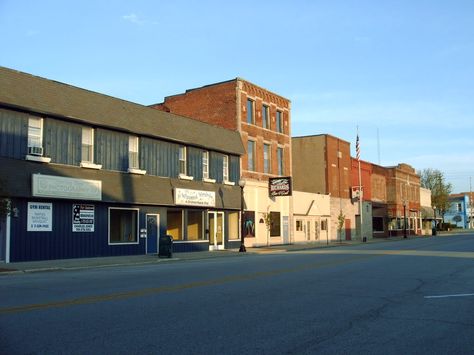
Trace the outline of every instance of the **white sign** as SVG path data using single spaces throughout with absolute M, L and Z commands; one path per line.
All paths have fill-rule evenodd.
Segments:
M 94 232 L 94 227 L 95 209 L 94 205 L 82 204 L 73 204 L 73 209 L 72 232 Z
M 176 188 L 175 191 L 175 204 L 178 205 L 196 206 L 205 207 L 215 207 L 215 191 L 207 191 L 186 189 Z
M 32 195 L 40 197 L 51 197 L 58 198 L 77 199 L 98 200 L 102 200 L 101 181 L 97 180 L 91 180 L 54 176 L 38 174 L 32 174 Z
M 27 231 L 33 231 L 37 232 L 48 231 L 52 231 L 52 203 L 28 202 L 27 223 Z

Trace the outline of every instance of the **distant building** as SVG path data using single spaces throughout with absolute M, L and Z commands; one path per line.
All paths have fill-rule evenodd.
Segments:
M 465 229 L 470 228 L 471 212 L 470 205 L 469 192 L 465 193 L 451 194 L 449 197 L 450 206 L 448 210 L 444 213 L 444 223 L 449 223 L 459 228 Z
M 269 197 L 269 179 L 279 177 L 292 177 L 291 150 L 291 104 L 289 100 L 279 95 L 240 78 L 227 81 L 208 85 L 188 90 L 184 93 L 166 97 L 164 102 L 150 106 L 156 109 L 181 115 L 239 132 L 246 151 L 241 160 L 241 178 L 245 183 L 244 191 L 245 201 L 245 224 L 254 226 L 245 237 L 245 245 L 250 246 L 285 244 L 292 242 L 291 213 L 290 196 Z

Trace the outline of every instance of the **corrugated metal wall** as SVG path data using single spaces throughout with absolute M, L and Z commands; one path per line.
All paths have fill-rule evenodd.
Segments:
M 70 123 L 48 118 L 45 118 L 43 127 L 44 131 L 43 137 L 45 153 L 45 156 L 50 157 L 52 163 L 54 163 L 79 166 L 81 159 L 82 125 Z
M 236 156 L 230 156 L 229 161 L 230 159 L 229 166 L 229 179 L 237 185 L 239 181 L 240 177 L 240 157 Z
M 216 152 L 210 152 L 210 176 L 212 179 L 216 179 L 217 184 L 218 183 L 222 183 L 223 181 L 223 154 Z
M 95 129 L 95 143 L 96 147 L 95 152 L 95 164 L 102 164 L 102 169 L 120 171 L 127 171 L 128 167 L 128 149 L 129 135 L 119 132 L 101 129 Z
M 187 148 L 187 152 L 188 158 L 187 156 L 188 166 L 188 175 L 193 176 L 195 180 L 200 181 L 198 180 L 202 180 L 203 175 L 202 158 L 203 150 L 198 148 L 193 147 L 189 147 Z
M 28 114 L 2 109 L 0 109 L 0 155 L 6 157 L 18 159 L 23 159 L 27 153 L 28 120 Z
M 147 174 L 158 176 L 175 178 L 178 176 L 179 168 L 179 145 L 173 143 L 155 140 L 143 137 L 140 140 L 140 167 L 148 172 Z

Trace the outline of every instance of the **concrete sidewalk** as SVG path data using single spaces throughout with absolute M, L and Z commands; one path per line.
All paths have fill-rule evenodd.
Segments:
M 402 237 L 393 237 L 391 238 L 371 239 L 364 243 L 360 241 L 351 241 L 333 242 L 328 244 L 319 242 L 297 243 L 298 244 L 267 246 L 247 248 L 247 253 L 239 253 L 237 249 L 217 251 L 190 252 L 182 253 L 174 253 L 172 258 L 161 258 L 156 255 L 138 255 L 107 257 L 85 258 L 50 260 L 26 262 L 20 262 L 8 263 L 0 262 L 0 275 L 6 275 L 37 272 L 79 270 L 93 268 L 114 267 L 118 266 L 156 264 L 190 260 L 197 260 L 232 256 L 237 257 L 242 257 L 246 255 L 265 254 L 297 251 L 302 250 L 332 247 L 346 246 L 362 244 L 395 241 L 403 239 Z M 418 238 L 412 235 L 409 239 Z

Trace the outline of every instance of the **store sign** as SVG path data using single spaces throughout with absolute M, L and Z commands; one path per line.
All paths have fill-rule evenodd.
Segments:
M 52 210 L 53 208 L 52 203 L 28 202 L 27 221 L 27 231 L 38 232 L 48 231 L 52 231 Z
M 73 204 L 72 232 L 94 232 L 95 209 L 94 205 L 84 204 Z
M 175 204 L 178 205 L 194 206 L 205 207 L 215 207 L 216 204 L 215 199 L 215 192 L 211 191 L 193 190 L 189 189 L 175 188 Z
M 278 178 L 270 178 L 269 181 L 269 196 L 271 197 L 282 196 L 291 196 L 292 194 L 291 177 L 280 177 Z
M 102 195 L 101 186 L 102 182 L 98 180 L 91 180 L 63 177 L 38 174 L 32 174 L 32 196 L 43 197 L 61 198 L 72 199 L 97 200 L 102 200 Z

